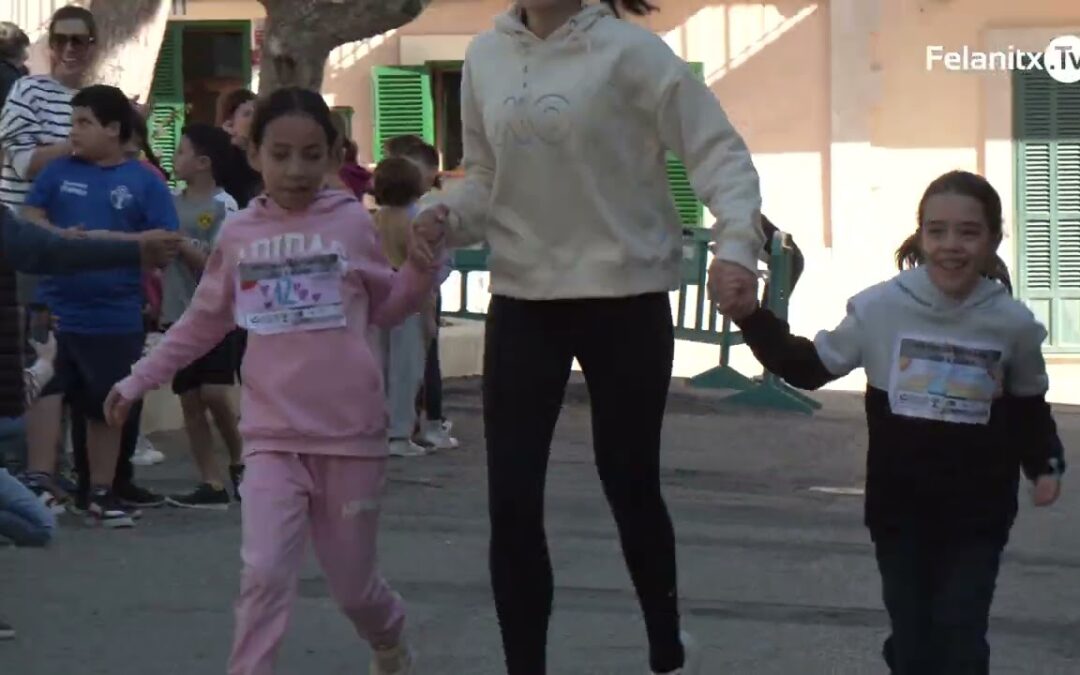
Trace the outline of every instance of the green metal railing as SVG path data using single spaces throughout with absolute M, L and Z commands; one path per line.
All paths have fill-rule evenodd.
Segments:
M 820 404 L 789 386 L 777 376 L 767 372 L 755 380 L 738 372 L 730 364 L 731 347 L 744 344 L 741 333 L 733 329 L 731 319 L 720 315 L 708 298 L 706 288 L 712 232 L 704 229 L 686 229 L 683 236 L 683 255 L 682 278 L 678 291 L 675 321 L 675 339 L 720 346 L 719 365 L 690 379 L 690 386 L 698 388 L 733 390 L 739 392 L 724 400 L 736 404 L 811 414 Z M 787 319 L 792 273 L 793 251 L 788 234 L 779 231 L 775 236 L 769 266 L 767 307 L 780 318 Z M 457 310 L 443 310 L 445 316 L 484 321 L 486 313 L 468 311 L 468 283 L 470 274 L 488 271 L 486 248 L 459 250 L 455 252 L 454 267 L 460 274 L 460 304 Z
M 821 408 L 821 404 L 787 384 L 778 376 L 767 371 L 758 379 L 747 378 L 730 365 L 730 346 L 745 344 L 742 334 L 732 330 L 730 318 L 724 317 L 722 324 L 723 335 L 719 365 L 692 378 L 689 385 L 699 388 L 737 390 L 737 393 L 725 399 L 727 403 L 809 414 Z M 768 289 L 765 305 L 778 318 L 787 320 L 790 300 L 794 258 L 790 235 L 778 231 L 774 236 L 769 264 Z

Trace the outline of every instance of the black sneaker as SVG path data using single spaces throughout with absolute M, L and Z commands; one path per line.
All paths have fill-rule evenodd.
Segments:
M 166 503 L 166 498 L 144 488 L 140 487 L 133 483 L 128 483 L 114 488 L 114 494 L 121 505 L 135 509 L 160 507 Z
M 0 640 L 13 640 L 16 636 L 16 631 L 11 625 L 0 619 Z
M 245 466 L 241 464 L 238 465 L 230 465 L 229 470 L 230 477 L 233 484 L 235 498 L 237 502 L 241 502 L 240 487 L 243 477 Z
M 90 496 L 87 512 L 87 524 L 98 525 L 112 529 L 134 527 L 134 518 L 119 502 L 117 498 L 111 491 L 103 489 L 95 489 Z
M 228 491 L 223 488 L 217 488 L 207 483 L 201 483 L 193 490 L 186 494 L 167 497 L 168 503 L 176 507 L 185 508 L 213 510 L 227 510 L 231 501 Z

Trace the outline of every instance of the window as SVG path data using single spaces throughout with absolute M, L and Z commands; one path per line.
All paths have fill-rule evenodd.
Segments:
M 1013 76 L 1014 153 L 1016 185 L 1017 288 L 1020 296 L 1048 330 L 1047 350 L 1080 352 L 1080 88 L 1054 81 L 1044 70 L 1016 71 Z

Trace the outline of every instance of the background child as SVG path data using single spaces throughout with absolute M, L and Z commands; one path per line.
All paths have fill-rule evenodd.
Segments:
M 426 455 L 426 450 L 412 441 L 416 420 L 415 400 L 423 379 L 425 351 L 422 314 L 418 312 L 405 318 L 400 325 L 390 328 L 385 335 L 386 392 L 389 405 L 389 432 L 390 454 L 399 457 Z M 374 196 L 379 208 L 375 214 L 375 226 L 381 238 L 384 252 L 391 266 L 398 270 L 408 259 L 407 246 L 409 231 L 418 199 L 423 195 L 420 168 L 413 162 L 403 157 L 390 157 L 377 164 L 374 174 Z
M 144 344 L 143 303 L 140 268 L 134 267 L 112 272 L 98 272 L 46 279 L 40 287 L 51 309 L 59 317 L 57 375 L 42 397 L 64 394 L 70 404 L 88 418 L 89 492 L 87 505 L 92 521 L 111 527 L 132 527 L 131 513 L 116 499 L 114 482 L 121 440 L 119 431 L 103 423 L 101 405 L 111 386 L 129 372 L 132 364 L 141 356 Z M 89 236 L 130 238 L 150 229 L 177 230 L 176 214 L 166 185 L 137 162 L 125 158 L 124 149 L 132 134 L 133 118 L 130 101 L 115 87 L 96 85 L 81 90 L 72 100 L 73 110 L 71 140 L 74 156 L 55 160 L 36 179 L 24 207 L 28 218 L 42 225 L 67 230 L 83 226 Z
M 113 424 L 119 424 L 135 400 L 166 381 L 225 337 L 239 322 L 250 331 L 240 430 L 245 442 L 246 473 L 242 488 L 242 588 L 236 607 L 236 631 L 228 672 L 232 675 L 259 675 L 272 672 L 275 655 L 286 628 L 309 531 L 332 593 L 358 632 L 375 650 L 371 675 L 408 675 L 413 659 L 403 641 L 404 605 L 377 573 L 375 549 L 380 495 L 386 470 L 385 400 L 380 369 L 366 340 L 370 323 L 387 329 L 415 311 L 431 287 L 435 267 L 429 247 L 442 240 L 437 228 L 417 232 L 427 244 L 414 247 L 396 274 L 387 263 L 366 210 L 351 194 L 323 188 L 336 136 L 329 109 L 320 94 L 290 87 L 261 100 L 250 132 L 255 165 L 265 179 L 267 193 L 228 221 L 213 249 L 190 306 L 155 349 L 111 393 L 105 407 Z
M 127 146 L 127 157 L 141 162 L 143 166 L 156 175 L 166 184 L 171 179 L 149 142 L 149 135 L 144 107 L 133 105 L 134 115 L 132 137 Z M 138 422 L 140 415 L 133 415 L 129 426 L 125 429 L 121 452 L 122 458 L 127 457 L 131 464 L 137 466 L 147 466 L 157 464 L 165 460 L 165 455 L 154 447 L 150 441 L 140 433 Z M 145 298 L 144 311 L 145 333 L 159 332 L 160 327 L 163 287 L 163 272 L 159 269 L 143 270 L 142 286 Z M 128 447 L 134 442 L 135 448 Z M 134 433 L 134 441 L 129 438 Z
M 246 89 L 239 89 L 231 92 L 222 99 L 221 108 L 219 116 L 221 128 L 229 134 L 235 148 L 230 163 L 233 167 L 229 181 L 225 186 L 227 191 L 234 197 L 241 208 L 245 208 L 250 200 L 262 192 L 263 185 L 261 176 L 250 164 L 247 157 L 251 125 L 257 98 L 254 93 Z
M 869 443 L 865 518 L 875 545 L 892 632 L 884 647 L 885 658 L 892 672 L 904 675 L 989 673 L 988 619 L 1002 553 L 1017 512 L 1018 466 L 1034 483 L 1034 503 L 1043 507 L 1056 501 L 1064 466 L 1045 394 L 1048 384 L 1041 347 L 1047 333 L 1025 306 L 1012 298 L 1002 286 L 984 277 L 1002 237 L 1002 206 L 996 191 L 980 176 L 956 170 L 931 182 L 918 206 L 918 255 L 924 263 L 857 295 L 849 302 L 848 315 L 834 331 L 822 331 L 814 342 L 791 335 L 786 324 L 764 309 L 736 318 L 747 343 L 764 366 L 797 387 L 814 389 L 861 366 L 869 379 L 866 400 Z
M 190 304 L 210 251 L 227 215 L 238 210 L 235 200 L 220 188 L 219 181 L 230 172 L 230 138 L 223 130 L 206 124 L 192 124 L 185 128 L 174 159 L 174 168 L 178 179 L 185 182 L 186 188 L 174 196 L 181 232 L 186 238 L 178 259 L 165 269 L 164 299 L 162 313 L 163 324 L 167 327 L 177 322 Z M 225 485 L 225 479 L 214 457 L 213 439 L 207 417 L 209 412 L 228 450 L 234 489 L 238 495 L 242 461 L 242 445 L 237 426 L 237 416 L 231 400 L 231 387 L 235 384 L 236 334 L 234 330 L 207 353 L 177 373 L 173 380 L 172 389 L 181 399 L 185 428 L 201 482 L 191 492 L 170 497 L 169 502 L 180 507 L 220 509 L 227 508 L 231 500 Z
M 441 293 L 437 287 L 423 312 L 424 320 L 425 369 L 420 401 L 423 417 L 415 438 L 420 445 L 438 450 L 458 448 L 458 442 L 451 434 L 452 423 L 445 419 L 442 403 L 442 377 L 438 341 L 439 331 L 441 324 Z M 441 188 L 439 153 L 434 147 L 415 135 L 405 135 L 392 138 L 386 143 L 385 154 L 389 157 L 404 157 L 414 162 L 420 167 L 424 194 Z M 447 255 L 437 283 L 441 286 L 452 272 L 452 259 Z

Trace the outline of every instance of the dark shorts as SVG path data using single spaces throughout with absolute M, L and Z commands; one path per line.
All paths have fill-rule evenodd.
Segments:
M 102 422 L 104 400 L 113 386 L 131 373 L 131 368 L 142 355 L 146 336 L 140 332 L 127 334 L 94 335 L 63 333 L 57 334 L 57 356 L 55 362 L 55 376 L 43 389 L 41 396 L 63 394 L 67 403 L 90 419 Z
M 181 395 L 205 385 L 222 385 L 229 386 L 234 384 L 237 369 L 239 336 L 237 330 L 228 335 L 217 345 L 204 355 L 175 375 L 172 384 L 174 394 Z

